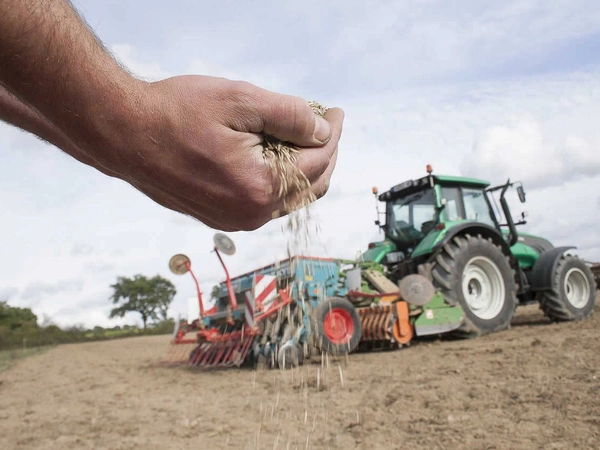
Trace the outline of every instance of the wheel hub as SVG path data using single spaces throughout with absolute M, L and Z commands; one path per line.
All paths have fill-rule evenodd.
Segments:
M 334 308 L 327 313 L 324 319 L 323 326 L 325 335 L 333 344 L 340 345 L 349 342 L 354 332 L 354 323 L 350 314 L 345 310 L 341 308 Z
M 462 287 L 465 300 L 472 313 L 482 319 L 487 320 L 494 318 L 501 311 L 505 298 L 505 288 L 500 270 L 489 258 L 479 256 L 471 259 L 467 264 L 463 273 Z
M 590 287 L 587 279 L 584 273 L 578 268 L 572 268 L 566 274 L 564 282 L 564 288 L 567 300 L 572 305 L 577 308 L 581 308 L 587 305 L 590 294 Z

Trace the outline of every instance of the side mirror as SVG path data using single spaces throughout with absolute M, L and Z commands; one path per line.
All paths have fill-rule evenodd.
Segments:
M 525 203 L 526 199 L 526 196 L 524 190 L 522 186 L 518 186 L 517 188 L 517 192 L 521 203 Z

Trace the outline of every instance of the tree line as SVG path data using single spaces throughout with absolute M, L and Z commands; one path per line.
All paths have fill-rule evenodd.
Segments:
M 110 311 L 108 318 L 123 317 L 128 313 L 137 313 L 141 316 L 142 328 L 135 325 L 116 326 L 110 328 L 73 326 L 62 328 L 52 323 L 39 323 L 37 315 L 29 308 L 11 306 L 6 302 L 0 302 L 0 350 L 58 344 L 110 339 L 140 335 L 159 334 L 170 334 L 174 327 L 174 320 L 168 317 L 168 309 L 176 294 L 175 286 L 168 280 L 160 276 L 148 277 L 139 274 L 132 277 L 118 277 L 117 282 L 111 285 L 112 293 L 109 299 L 114 307 Z

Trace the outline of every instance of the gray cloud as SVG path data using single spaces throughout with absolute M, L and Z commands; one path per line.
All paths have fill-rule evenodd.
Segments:
M 95 273 L 108 272 L 112 271 L 116 266 L 114 263 L 98 261 L 93 261 L 95 262 L 90 262 L 85 265 L 86 269 Z
M 15 287 L 2 287 L 4 288 L 0 288 L 0 302 L 10 302 L 18 293 L 18 289 Z
M 93 247 L 88 244 L 80 243 L 75 243 L 71 248 L 70 255 L 73 256 L 87 256 L 92 254 L 93 252 Z
M 54 296 L 59 294 L 82 291 L 84 282 L 82 278 L 66 280 L 58 281 L 54 283 L 36 282 L 31 283 L 26 286 L 21 293 L 20 298 L 34 304 L 39 301 L 45 296 Z

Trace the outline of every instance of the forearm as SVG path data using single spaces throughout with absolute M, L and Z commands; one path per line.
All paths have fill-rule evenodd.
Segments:
M 47 119 L 38 112 L 22 102 L 19 98 L 8 92 L 4 87 L 0 85 L 0 120 L 31 133 L 48 142 L 64 150 L 67 144 L 67 140 L 63 133 Z
M 107 175 L 114 175 L 112 172 L 102 167 L 92 158 L 86 154 L 79 148 L 60 130 L 56 126 L 34 109 L 10 93 L 0 84 L 0 120 L 33 134 L 47 142 L 61 149 L 81 162 L 94 167 Z
M 67 0 L 0 0 L 0 81 L 11 92 L 36 109 L 77 145 L 82 148 L 107 142 L 122 133 L 126 133 L 121 124 L 139 115 L 132 113 L 141 94 L 141 83 L 120 67 L 103 47 Z

